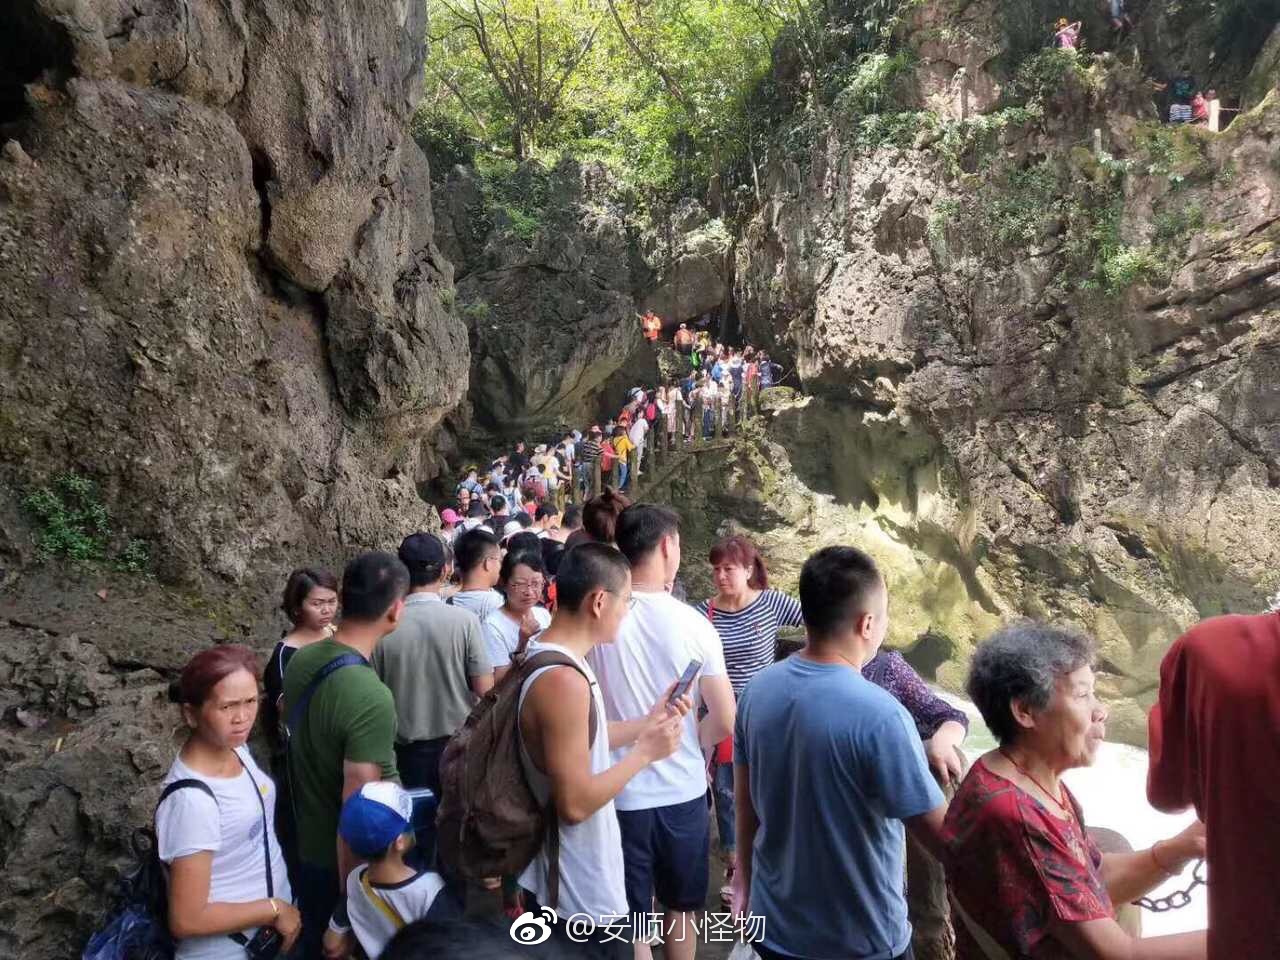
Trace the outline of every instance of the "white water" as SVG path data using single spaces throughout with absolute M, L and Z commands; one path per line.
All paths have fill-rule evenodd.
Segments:
M 1087 825 L 1112 829 L 1122 834 L 1135 849 L 1144 849 L 1156 841 L 1174 835 L 1194 820 L 1194 812 L 1170 816 L 1157 811 L 1147 802 L 1145 788 L 1148 764 L 1147 751 L 1131 746 L 1104 742 L 1093 766 L 1069 771 L 1063 777 L 1081 804 Z M 1207 891 L 1202 887 L 1193 892 L 1191 905 L 1161 914 L 1142 910 L 1143 934 L 1147 936 L 1203 929 L 1207 927 Z M 995 747 L 995 741 L 973 704 L 940 691 L 943 698 L 970 716 L 970 732 L 964 743 L 965 752 L 971 760 Z M 1193 868 L 1189 866 L 1181 877 L 1170 879 L 1150 895 L 1157 898 L 1186 887 L 1190 881 Z

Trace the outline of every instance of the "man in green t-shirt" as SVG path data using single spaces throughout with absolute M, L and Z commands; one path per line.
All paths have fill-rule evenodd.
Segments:
M 345 915 L 345 879 L 359 861 L 338 836 L 337 826 L 342 802 L 367 782 L 397 778 L 394 750 L 396 714 L 393 696 L 368 663 L 379 640 L 397 627 L 409 584 L 408 570 L 395 556 L 384 552 L 367 552 L 353 559 L 344 570 L 340 594 L 342 617 L 335 636 L 303 647 L 291 659 L 284 675 L 284 712 L 291 721 L 288 761 L 297 821 L 299 874 L 294 885 L 303 919 L 301 955 L 305 960 L 321 960 L 326 930 L 332 926 L 333 955 L 344 955 L 339 947 L 350 935 Z M 357 653 L 363 662 L 335 669 L 316 685 L 302 716 L 294 723 L 291 713 L 322 669 L 339 657 Z

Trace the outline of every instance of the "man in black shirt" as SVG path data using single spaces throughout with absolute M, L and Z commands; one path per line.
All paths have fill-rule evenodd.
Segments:
M 513 452 L 508 459 L 508 464 L 515 472 L 516 476 L 520 476 L 527 470 L 531 462 L 529 455 L 525 452 L 525 443 L 522 441 L 518 441 Z

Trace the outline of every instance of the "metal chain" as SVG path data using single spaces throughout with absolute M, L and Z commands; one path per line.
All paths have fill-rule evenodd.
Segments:
M 1161 913 L 1185 907 L 1191 903 L 1191 894 L 1198 886 L 1207 886 L 1207 880 L 1202 874 L 1204 859 L 1197 861 L 1192 873 L 1192 879 L 1190 883 L 1185 889 L 1175 891 L 1167 896 L 1158 898 L 1142 897 L 1131 902 L 1135 905 L 1152 912 Z

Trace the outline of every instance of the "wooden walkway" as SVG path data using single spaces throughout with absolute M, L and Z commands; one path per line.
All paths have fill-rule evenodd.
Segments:
M 661 486 L 691 460 L 704 453 L 729 450 L 733 444 L 733 436 L 739 429 L 743 420 L 759 412 L 758 391 L 746 390 L 740 401 L 728 408 L 717 409 L 711 416 L 710 423 L 704 423 L 704 413 L 701 401 L 695 401 L 691 410 L 682 412 L 681 422 L 675 426 L 675 444 L 668 444 L 667 424 L 660 418 L 648 434 L 643 451 L 633 450 L 628 457 L 628 479 L 625 492 L 634 502 L 644 489 Z M 591 464 L 587 494 L 588 498 L 598 495 L 606 484 L 617 489 L 622 466 L 616 461 L 610 471 L 603 474 L 598 460 Z M 710 426 L 710 436 L 704 437 L 704 426 Z

